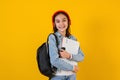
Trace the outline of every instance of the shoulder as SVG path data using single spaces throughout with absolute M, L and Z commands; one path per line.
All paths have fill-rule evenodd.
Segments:
M 54 37 L 54 33 L 51 33 L 47 36 L 50 37 Z
M 55 37 L 53 33 L 50 33 L 48 36 L 48 37 L 49 40 L 53 39 L 54 41 Z

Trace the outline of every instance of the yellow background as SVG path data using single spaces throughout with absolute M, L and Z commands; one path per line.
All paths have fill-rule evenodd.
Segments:
M 40 74 L 40 73 L 37 66 L 36 59 L 36 50 L 46 39 L 48 34 L 52 32 L 52 28 L 51 17 L 55 11 L 59 10 L 60 9 L 64 10 L 68 12 L 71 18 L 72 23 L 71 28 L 71 33 L 75 36 L 76 36 L 78 40 L 85 55 L 85 58 L 83 62 L 79 63 L 79 71 L 77 74 L 77 80 L 120 80 L 120 47 L 119 49 L 120 43 L 120 1 L 118 0 L 0 0 L 0 80 L 47 80 L 47 78 Z

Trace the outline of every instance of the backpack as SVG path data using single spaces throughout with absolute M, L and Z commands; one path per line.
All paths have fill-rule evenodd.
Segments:
M 43 75 L 48 77 L 51 78 L 53 77 L 57 69 L 56 67 L 52 66 L 50 62 L 49 51 L 49 46 L 48 39 L 47 37 L 47 42 L 44 42 L 37 50 L 37 57 L 36 55 L 37 59 L 37 62 L 40 73 L 43 74 Z M 58 49 L 58 42 L 57 37 L 54 33 L 50 33 L 54 35 L 56 40 L 56 45 Z M 49 33 L 49 35 L 50 35 L 50 34 Z M 48 35 L 48 37 L 49 37 L 49 36 Z

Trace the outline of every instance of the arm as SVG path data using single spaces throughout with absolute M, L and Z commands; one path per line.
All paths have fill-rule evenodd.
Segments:
M 78 62 L 83 60 L 84 59 L 84 55 L 80 48 L 79 47 L 78 54 L 74 55 L 71 55 L 71 60 L 77 61 Z
M 71 56 L 71 54 L 64 50 L 63 49 L 60 53 L 60 56 L 63 58 L 65 58 L 78 62 L 83 60 L 84 58 L 84 56 L 81 50 L 80 49 L 79 47 L 78 54 L 74 55 L 73 53 Z
M 78 52 L 78 54 L 72 54 L 72 55 L 66 51 L 64 50 L 63 49 L 61 53 L 60 51 L 60 55 L 62 58 L 66 58 L 71 60 L 74 61 L 78 62 L 83 60 L 84 59 L 84 55 L 81 49 L 79 47 Z M 73 36 L 70 36 L 70 39 L 75 40 L 77 39 Z
M 59 57 L 58 52 L 58 48 L 57 50 L 55 38 L 53 35 L 50 35 L 49 38 L 49 51 L 50 57 L 50 61 L 52 65 L 63 70 L 73 71 L 73 66 L 66 62 L 60 58 Z

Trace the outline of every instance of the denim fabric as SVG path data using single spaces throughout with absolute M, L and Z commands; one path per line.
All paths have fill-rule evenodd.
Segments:
M 76 75 L 74 73 L 73 75 L 65 76 L 55 76 L 49 80 L 76 80 Z
M 56 41 L 54 36 L 52 33 L 49 37 L 49 47 L 50 61 L 53 66 L 57 67 L 58 70 L 72 71 L 73 71 L 73 67 L 74 69 L 73 65 L 70 64 L 66 62 L 60 58 L 59 59 L 58 49 L 56 45 Z M 72 55 L 72 58 L 69 60 L 72 60 L 78 62 L 83 60 L 84 58 L 83 52 L 82 52 L 80 48 L 79 49 L 78 54 L 76 55 Z M 59 50 L 61 48 L 62 40 L 63 36 L 58 32 L 55 33 L 58 39 L 59 45 Z M 75 37 L 71 35 L 72 36 L 67 37 L 70 39 L 75 40 L 77 39 Z

